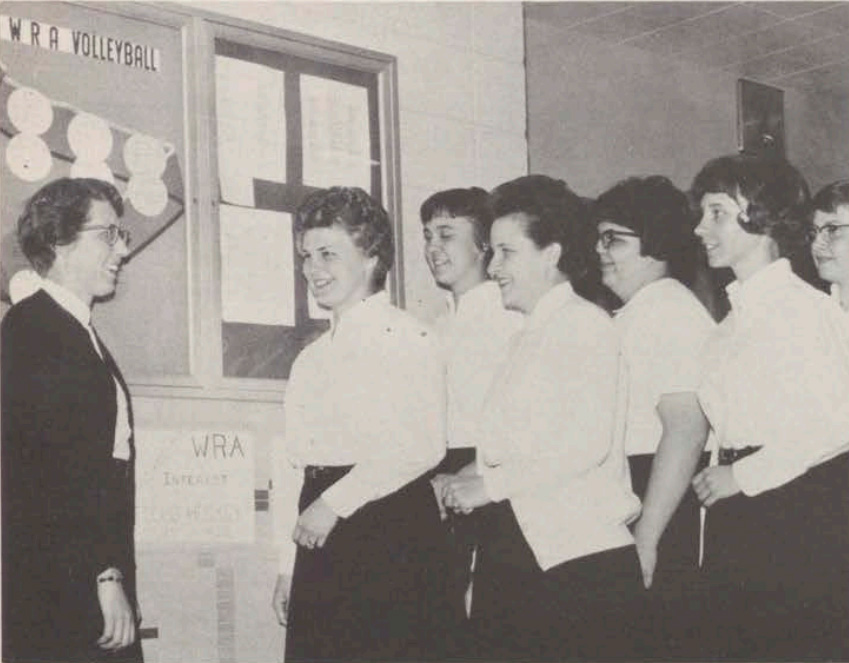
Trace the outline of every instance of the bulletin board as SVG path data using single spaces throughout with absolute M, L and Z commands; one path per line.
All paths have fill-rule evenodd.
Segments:
M 186 375 L 190 373 L 188 259 L 183 91 L 184 67 L 181 27 L 95 8 L 61 3 L 10 2 L 0 4 L 0 227 L 2 238 L 2 275 L 0 293 L 8 309 L 12 277 L 27 264 L 16 243 L 15 226 L 26 200 L 43 185 L 60 177 L 95 177 L 113 182 L 124 198 L 125 212 L 122 223 L 132 234 L 131 254 L 123 269 L 117 291 L 110 301 L 94 307 L 93 322 L 129 378 L 165 375 Z
M 302 348 L 329 327 L 329 313 L 320 308 L 307 290 L 292 225 L 296 208 L 311 191 L 335 185 L 360 187 L 381 201 L 382 174 L 377 74 L 333 64 L 328 64 L 225 39 L 215 39 L 216 122 L 221 264 L 222 356 L 224 377 L 286 379 L 293 361 Z

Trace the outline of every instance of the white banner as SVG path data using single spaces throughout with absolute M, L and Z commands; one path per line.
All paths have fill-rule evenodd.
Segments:
M 135 42 L 118 39 L 93 32 L 60 27 L 29 19 L 14 17 L 0 14 L 0 39 L 39 48 L 68 53 L 91 59 L 100 60 L 152 72 L 158 72 L 161 68 L 161 55 L 159 49 Z

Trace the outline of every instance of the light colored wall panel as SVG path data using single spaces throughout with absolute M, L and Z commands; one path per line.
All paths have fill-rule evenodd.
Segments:
M 595 196 L 619 180 L 630 175 L 664 174 L 685 189 L 708 158 L 737 151 L 737 129 L 736 74 L 701 69 L 690 63 L 671 60 L 624 45 L 607 44 L 585 35 L 559 31 L 531 19 L 527 24 L 529 145 L 531 170 L 560 176 L 583 195 Z M 799 167 L 815 188 L 828 180 L 849 176 L 849 125 L 845 121 L 849 107 L 846 99 L 789 89 L 784 93 L 788 158 Z

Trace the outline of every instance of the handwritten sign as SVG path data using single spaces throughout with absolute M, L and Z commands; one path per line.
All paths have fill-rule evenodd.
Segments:
M 97 32 L 77 30 L 50 25 L 42 22 L 0 14 L 0 39 L 7 41 L 21 43 L 29 46 L 73 54 L 82 57 L 103 61 L 152 72 L 158 72 L 161 68 L 161 55 L 159 49 L 139 43 L 98 34 Z
M 173 431 L 151 430 L 136 430 L 137 466 L 136 470 L 137 506 L 136 539 L 142 543 L 160 544 L 183 543 L 229 543 L 252 542 L 254 538 L 254 490 L 255 486 L 254 441 L 251 434 L 243 432 L 204 430 Z

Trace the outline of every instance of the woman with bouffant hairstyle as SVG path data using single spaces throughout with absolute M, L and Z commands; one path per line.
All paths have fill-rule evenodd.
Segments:
M 737 279 L 727 287 L 731 310 L 706 344 L 704 372 L 698 391 L 699 401 L 718 440 L 717 463 L 696 475 L 692 485 L 706 508 L 704 566 L 711 590 L 703 625 L 711 631 L 704 657 L 752 660 L 841 660 L 849 656 L 847 599 L 849 534 L 849 336 L 839 305 L 794 275 L 786 256 L 805 234 L 810 193 L 802 175 L 788 162 L 735 154 L 709 161 L 694 179 L 693 193 L 701 208 L 701 219 L 695 231 L 705 247 L 711 268 L 730 267 Z
M 491 232 L 493 257 L 488 270 L 500 289 L 504 306 L 525 315 L 525 328 L 516 335 L 484 403 L 475 475 L 456 476 L 444 486 L 444 505 L 462 514 L 480 510 L 480 542 L 475 572 L 471 620 L 477 654 L 487 660 L 639 659 L 635 641 L 639 628 L 633 616 L 641 586 L 639 561 L 627 523 L 636 516 L 640 504 L 630 489 L 623 450 L 613 434 L 619 348 L 614 327 L 603 310 L 576 294 L 571 282 L 584 276 L 593 258 L 586 243 L 587 206 L 564 182 L 538 174 L 503 183 L 491 193 L 494 221 Z
M 286 661 L 397 660 L 430 660 L 442 657 L 445 591 L 435 581 L 446 577 L 445 569 L 436 567 L 446 554 L 432 549 L 440 544 L 441 520 L 426 472 L 437 464 L 444 453 L 444 382 L 437 341 L 425 327 L 390 303 L 384 288 L 394 251 L 390 221 L 381 205 L 360 188 L 335 187 L 312 193 L 298 209 L 295 220 L 297 246 L 303 260 L 303 274 L 317 303 L 332 312 L 331 329 L 303 350 L 292 367 L 285 398 L 285 448 L 277 450 L 279 500 L 280 568 L 272 603 L 280 623 L 286 625 Z
M 715 323 L 688 286 L 697 265 L 698 248 L 689 201 L 665 176 L 642 178 L 633 177 L 618 183 L 597 198 L 592 212 L 600 235 L 596 247 L 600 258 L 603 284 L 623 302 L 614 315 L 614 323 L 619 331 L 623 358 L 619 407 L 632 484 L 644 507 L 634 530 L 646 587 L 652 590 L 647 596 L 647 610 L 654 614 L 651 623 L 657 634 L 655 656 L 700 655 L 690 638 L 694 630 L 687 628 L 690 608 L 699 599 L 692 593 L 699 562 L 700 505 L 688 488 L 709 430 L 697 400 L 702 348 Z

